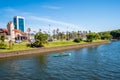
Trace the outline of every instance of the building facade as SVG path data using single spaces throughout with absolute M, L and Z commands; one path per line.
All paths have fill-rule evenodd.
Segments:
M 9 39 L 10 40 L 14 41 L 15 39 L 14 26 L 13 22 L 8 22 L 7 27 L 8 31 Z
M 13 19 L 14 24 L 14 28 L 18 30 L 22 30 L 20 31 L 24 32 L 25 24 L 25 18 L 20 16 L 15 16 Z

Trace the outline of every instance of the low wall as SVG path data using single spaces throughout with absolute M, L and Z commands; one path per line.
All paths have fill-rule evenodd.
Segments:
M 107 42 L 97 42 L 85 44 L 80 44 L 72 45 L 62 46 L 47 48 L 40 48 L 28 50 L 15 51 L 9 52 L 0 52 L 0 58 L 10 57 L 15 56 L 27 55 L 32 54 L 39 54 L 46 53 L 59 51 L 68 50 L 74 49 L 87 47 L 101 45 L 102 44 L 106 44 L 110 42 L 105 41 Z

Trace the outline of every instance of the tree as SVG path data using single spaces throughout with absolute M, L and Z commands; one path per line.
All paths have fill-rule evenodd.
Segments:
M 55 29 L 53 31 L 53 39 L 55 39 L 56 38 Z
M 4 41 L 5 40 L 5 36 L 6 35 L 2 34 L 0 36 L 0 49 L 3 49 L 7 47 L 7 46 Z
M 57 40 L 59 40 L 59 29 L 58 27 L 56 31 L 57 35 Z
M 107 32 L 100 32 L 99 34 L 101 38 L 101 39 L 105 39 L 109 40 L 112 39 L 112 34 L 111 36 L 110 31 L 105 31 Z
M 4 43 L 6 42 L 0 41 L 0 49 L 4 49 L 8 46 Z
M 78 39 L 80 37 L 81 33 L 79 30 L 78 33 L 77 32 L 78 35 Z
M 0 35 L 0 40 L 4 42 L 5 38 L 5 36 L 4 35 Z
M 105 39 L 109 40 L 112 39 L 112 35 L 111 35 L 108 33 L 107 33 L 103 35 L 102 34 L 101 39 Z
M 27 31 L 29 34 L 31 32 L 31 28 L 28 28 Z
M 64 32 L 60 32 L 59 35 L 62 42 L 63 40 L 64 38 L 65 40 L 65 36 Z
M 120 29 L 116 30 L 114 30 L 109 33 L 113 36 L 113 39 L 120 39 Z
M 30 36 L 31 28 L 29 28 L 27 29 L 28 35 L 28 39 L 30 39 Z
M 100 39 L 101 38 L 99 34 L 96 33 L 94 36 L 95 40 Z
M 42 32 L 38 32 L 35 36 L 35 40 L 37 40 L 35 42 L 31 44 L 31 47 L 43 47 L 45 43 L 46 45 L 48 43 L 47 38 L 48 40 L 48 34 L 43 34 Z
M 11 39 L 9 42 L 9 49 L 12 49 L 14 45 L 13 41 Z
M 99 34 L 95 33 L 91 33 L 93 32 L 90 33 L 85 36 L 87 36 L 87 40 L 88 42 L 92 42 L 94 40 L 99 39 Z
M 74 42 L 78 43 L 83 40 L 81 39 L 83 38 L 77 38 L 73 40 L 75 41 Z

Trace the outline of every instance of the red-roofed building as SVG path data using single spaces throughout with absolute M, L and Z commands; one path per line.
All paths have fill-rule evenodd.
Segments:
M 27 34 L 19 30 L 15 29 L 13 30 L 14 32 L 16 40 L 17 39 L 24 40 L 22 39 L 27 39 Z
M 27 34 L 19 30 L 15 29 L 14 28 L 13 22 L 8 22 L 7 27 L 8 28 L 0 28 L 0 34 L 5 35 L 5 36 L 8 41 L 11 40 L 13 41 L 18 40 L 22 40 L 27 39 Z
M 0 34 L 3 34 L 7 35 L 8 33 L 8 29 L 6 28 L 0 28 Z

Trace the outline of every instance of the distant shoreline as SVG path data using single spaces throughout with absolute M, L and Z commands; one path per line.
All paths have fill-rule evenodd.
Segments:
M 103 42 L 95 42 L 84 44 L 77 44 L 73 45 L 61 46 L 56 47 L 44 48 L 39 48 L 27 50 L 14 51 L 10 52 L 0 52 L 0 58 L 4 58 L 8 57 L 19 56 L 28 55 L 39 54 L 48 53 L 60 51 L 69 50 L 78 49 L 86 47 L 96 46 L 104 44 L 108 44 L 109 42 L 110 41 L 105 41 Z

